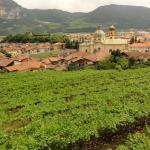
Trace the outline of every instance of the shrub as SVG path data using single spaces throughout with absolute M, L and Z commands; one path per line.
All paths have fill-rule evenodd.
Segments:
M 79 66 L 73 63 L 70 63 L 68 66 L 68 71 L 72 71 L 81 69 Z
M 0 50 L 0 54 L 1 53 L 7 57 L 11 58 L 13 56 L 11 54 L 3 50 Z
M 122 66 L 117 64 L 115 67 L 116 70 L 121 71 L 122 70 Z
M 127 69 L 128 67 L 128 59 L 124 57 L 120 57 L 117 62 L 117 64 L 121 66 L 122 69 Z
M 4 70 L 1 70 L 0 68 L 0 73 L 6 73 L 8 71 Z
M 113 63 L 108 59 L 109 60 L 105 60 L 97 63 L 96 65 L 96 69 L 99 70 L 103 69 L 104 70 L 110 69 L 114 69 L 115 67 L 114 63 Z
M 145 62 L 144 63 L 145 65 L 150 66 L 150 59 Z
M 128 59 L 128 66 L 129 68 L 135 65 L 136 60 L 132 57 Z

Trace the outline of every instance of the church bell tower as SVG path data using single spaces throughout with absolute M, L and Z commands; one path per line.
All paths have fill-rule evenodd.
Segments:
M 109 27 L 109 30 L 107 34 L 108 38 L 112 39 L 116 37 L 117 35 L 116 29 L 113 25 Z

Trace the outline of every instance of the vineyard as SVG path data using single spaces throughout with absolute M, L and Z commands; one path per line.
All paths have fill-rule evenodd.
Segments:
M 136 150 L 149 150 L 150 148 L 150 128 L 146 128 L 144 132 L 140 133 L 141 132 L 134 133 L 136 134 L 131 134 L 129 135 L 127 140 L 124 145 L 123 145 L 117 146 L 119 147 L 115 150 L 131 150 L 129 149 Z
M 106 149 L 129 150 L 127 149 L 139 150 L 143 146 L 145 150 L 149 150 L 150 146 L 150 129 L 148 129 L 150 122 L 150 68 L 143 68 L 145 69 L 140 69 L 120 71 L 114 70 L 103 71 L 87 70 L 71 72 L 42 71 L 36 72 L 1 74 L 0 77 L 0 150 L 87 150 Z M 109 138 L 118 133 L 123 133 L 124 137 L 123 143 L 117 141 L 115 145 L 104 146 Z M 139 126 L 142 128 L 147 128 L 141 133 L 130 133 L 132 129 L 136 131 L 134 128 L 138 128 Z M 141 120 L 143 120 L 143 124 L 138 125 Z M 126 131 L 130 131 L 129 134 L 125 135 Z M 136 147 L 136 143 L 139 143 L 139 147 Z M 96 144 L 101 142 L 103 144 Z M 146 144 L 143 143 L 144 139 Z

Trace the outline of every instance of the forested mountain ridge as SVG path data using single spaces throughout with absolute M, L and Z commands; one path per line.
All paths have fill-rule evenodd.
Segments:
M 104 26 L 108 26 L 112 24 L 116 25 L 118 28 L 123 29 L 134 28 L 143 29 L 147 28 L 146 29 L 150 27 L 150 8 L 143 7 L 137 6 L 132 6 L 112 5 L 108 5 L 99 7 L 96 9 L 88 13 L 72 13 L 56 9 L 41 10 L 39 9 L 26 9 L 22 7 L 15 2 L 11 0 L 0 0 L 0 35 L 4 35 L 12 33 L 25 32 L 30 31 L 36 33 L 59 32 L 88 32 L 93 31 L 98 24 L 100 24 Z

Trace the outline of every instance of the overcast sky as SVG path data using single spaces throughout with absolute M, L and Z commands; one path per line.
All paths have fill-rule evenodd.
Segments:
M 77 11 L 87 12 L 92 10 L 98 7 L 98 6 L 112 4 L 130 5 L 134 5 L 150 7 L 150 0 L 13 0 L 15 1 L 24 7 L 28 8 L 32 8 L 49 9 L 59 9 L 72 12 L 79 12 Z

